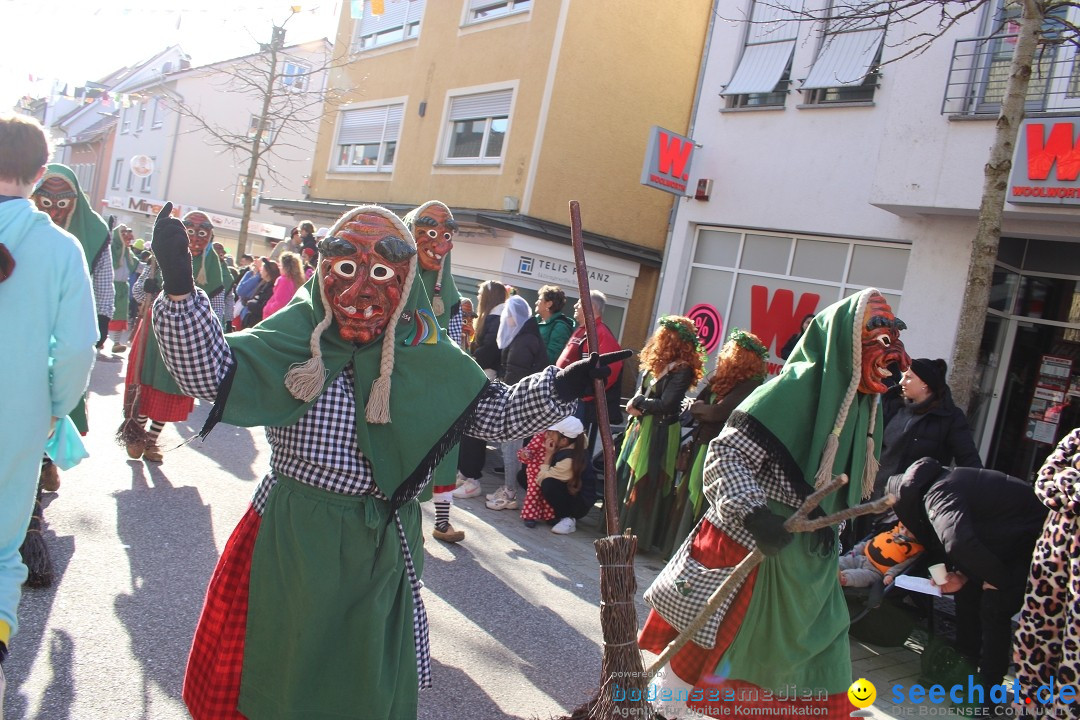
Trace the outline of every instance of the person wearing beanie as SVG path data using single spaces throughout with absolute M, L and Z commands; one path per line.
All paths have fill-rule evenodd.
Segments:
M 880 497 L 884 491 L 884 484 L 890 476 L 902 472 L 919 458 L 932 457 L 944 466 L 954 464 L 961 467 L 983 468 L 982 463 L 965 415 L 953 402 L 950 389 L 946 381 L 948 366 L 943 359 L 916 358 L 902 375 L 899 383 L 882 395 L 882 406 L 884 429 L 880 466 L 875 483 L 875 497 Z
M 847 694 L 851 683 L 849 616 L 838 579 L 837 527 L 792 534 L 783 525 L 814 488 L 844 473 L 851 481 L 825 497 L 817 509 L 826 514 L 857 505 L 872 494 L 881 429 L 877 409 L 891 363 L 906 369 L 909 361 L 899 336 L 904 326 L 879 292 L 869 287 L 820 311 L 776 378 L 758 387 L 737 408 L 711 443 L 704 464 L 704 490 L 708 505 L 704 517 L 643 596 L 652 609 L 638 637 L 640 647 L 657 655 L 698 617 L 715 590 L 755 548 L 765 556 L 724 604 L 653 679 L 649 691 L 663 717 L 685 717 L 688 709 L 709 717 L 725 715 L 735 702 L 744 715 L 817 715 L 832 718 L 846 717 L 853 709 Z
M 319 246 L 319 269 L 284 308 L 248 331 L 223 335 L 204 292 L 195 285 L 183 226 L 170 216 L 167 202 L 154 226 L 153 249 L 162 269 L 164 289 L 151 310 L 164 361 L 184 391 L 215 403 L 200 434 L 206 436 L 218 422 L 247 427 L 264 426 L 271 449 L 270 468 L 227 543 L 210 581 L 188 661 L 182 695 L 194 720 L 223 717 L 400 720 L 417 716 L 418 689 L 432 686 L 428 621 L 420 592 L 424 558 L 419 497 L 431 480 L 434 470 L 465 433 L 487 440 L 529 436 L 571 412 L 574 403 L 615 358 L 597 356 L 562 371 L 549 367 L 511 387 L 489 379 L 440 329 L 418 276 L 416 243 L 394 212 L 369 204 L 346 211 Z

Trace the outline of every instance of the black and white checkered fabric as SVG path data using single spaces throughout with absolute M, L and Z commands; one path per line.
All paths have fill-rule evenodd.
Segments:
M 114 271 L 111 260 L 111 254 L 107 246 L 99 255 L 91 271 L 93 292 L 95 301 L 95 307 L 97 315 L 105 315 L 112 319 L 115 308 L 115 298 Z
M 773 500 L 794 508 L 802 502 L 791 490 L 780 461 L 742 430 L 728 426 L 710 443 L 705 462 L 703 484 L 708 506 L 702 522 L 709 522 L 741 545 L 752 551 L 757 543 L 743 525 L 744 518 L 752 511 L 766 506 L 766 500 Z M 690 548 L 695 532 L 683 543 L 645 594 L 645 599 L 669 624 L 680 630 L 690 625 L 698 616 L 712 593 L 731 573 L 733 568 L 706 568 L 690 556 Z M 713 647 L 717 630 L 734 598 L 734 592 L 702 629 L 694 637 L 694 643 L 706 648 Z
M 451 340 L 456 345 L 461 346 L 463 325 L 463 315 L 459 304 L 451 314 L 447 324 L 447 333 Z
M 278 473 L 318 488 L 346 495 L 369 495 L 386 500 L 375 484 L 370 463 L 358 448 L 355 435 L 356 408 L 353 387 L 353 367 L 350 362 L 292 426 L 264 428 L 271 448 L 271 470 L 260 483 L 251 502 L 261 515 Z M 234 360 L 205 294 L 198 288 L 189 298 L 176 302 L 163 295 L 156 299 L 153 310 L 154 325 L 166 366 L 184 393 L 213 402 L 218 386 Z M 484 395 L 465 428 L 468 434 L 482 439 L 497 440 L 528 437 L 572 413 L 574 404 L 559 401 L 553 386 L 556 368 L 550 367 L 511 387 L 495 382 Z M 412 590 L 418 670 L 422 687 L 430 687 L 431 677 L 427 619 L 410 551 L 398 519 L 399 535 Z M 230 402 L 243 402 L 243 392 L 258 392 L 257 388 L 233 388 Z

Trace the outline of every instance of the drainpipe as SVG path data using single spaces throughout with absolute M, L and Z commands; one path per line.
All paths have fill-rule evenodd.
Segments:
M 701 96 L 706 67 L 708 62 L 715 23 L 718 13 L 718 6 L 721 0 L 713 0 L 708 28 L 703 51 L 688 127 L 687 136 L 693 139 L 697 112 Z M 658 316 L 662 290 L 669 265 L 672 240 L 677 211 L 683 195 L 674 199 L 669 216 L 669 220 L 652 314 L 653 324 Z

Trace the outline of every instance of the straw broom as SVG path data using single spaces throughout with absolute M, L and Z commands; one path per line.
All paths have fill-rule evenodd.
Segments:
M 48 548 L 42 535 L 43 515 L 43 509 L 41 503 L 41 490 L 39 486 L 28 529 L 20 550 L 21 559 L 29 571 L 25 583 L 28 587 L 39 588 L 49 587 L 52 583 L 54 568 Z
M 615 472 L 615 455 L 607 407 L 605 382 L 597 378 L 594 382 L 596 417 L 604 455 L 604 506 L 608 536 L 595 541 L 594 545 L 600 566 L 601 618 L 604 646 L 600 687 L 596 696 L 562 720 L 605 720 L 618 717 L 653 718 L 654 714 L 644 695 L 647 683 L 642 656 L 637 644 L 637 625 L 635 598 L 637 588 L 633 562 L 637 547 L 637 538 L 629 534 L 619 534 Z M 586 338 L 591 352 L 599 352 L 595 318 L 592 306 L 581 231 L 580 207 L 576 200 L 569 203 L 571 231 L 579 293 L 586 329 Z M 616 702 L 612 690 L 615 682 L 626 692 L 626 699 Z

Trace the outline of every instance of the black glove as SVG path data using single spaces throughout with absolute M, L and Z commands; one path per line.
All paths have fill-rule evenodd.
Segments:
M 144 280 L 143 287 L 145 293 L 152 296 L 160 292 L 161 288 L 161 282 L 155 277 L 151 277 Z
M 165 293 L 172 295 L 183 295 L 193 292 L 194 286 L 192 267 L 192 260 L 188 246 L 188 236 L 184 225 L 178 220 L 170 216 L 173 207 L 170 201 L 166 203 L 158 215 L 154 226 L 151 246 L 162 274 Z
M 565 402 L 577 399 L 589 393 L 592 389 L 594 379 L 606 379 L 611 373 L 610 364 L 624 360 L 633 354 L 633 350 L 625 349 L 619 351 L 600 355 L 594 352 L 589 357 L 577 361 L 559 370 L 554 379 L 554 389 L 559 398 Z
M 760 551 L 767 556 L 777 555 L 793 538 L 793 534 L 783 527 L 786 518 L 782 517 L 763 507 L 751 511 L 743 520 L 744 527 L 751 533 Z

